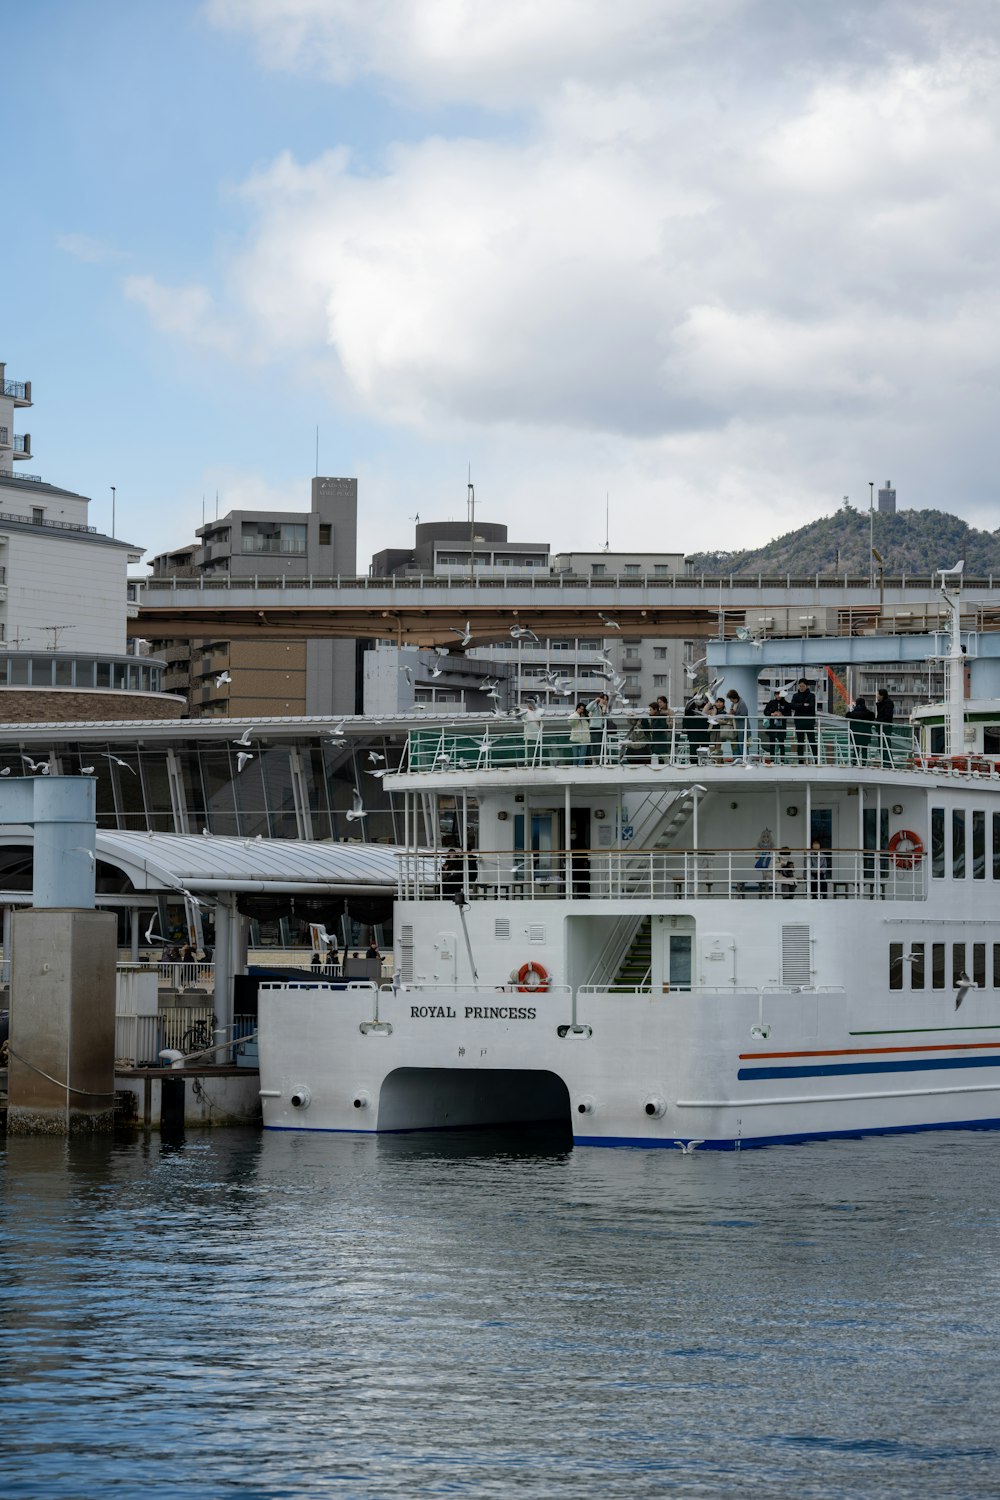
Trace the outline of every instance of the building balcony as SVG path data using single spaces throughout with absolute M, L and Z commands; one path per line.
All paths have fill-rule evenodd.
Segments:
M 5 426 L 0 426 L 0 450 L 10 449 L 12 446 L 9 428 Z
M 31 447 L 31 438 L 30 434 L 17 434 L 15 433 L 13 437 L 13 456 L 15 460 L 21 460 L 32 458 Z
M 19 382 L 3 378 L 3 397 L 12 400 L 15 407 L 28 407 L 32 406 L 31 389 L 31 382 Z

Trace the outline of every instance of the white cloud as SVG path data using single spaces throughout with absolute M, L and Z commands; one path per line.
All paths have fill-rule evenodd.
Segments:
M 571 526 L 582 483 L 597 494 L 631 484 L 636 515 L 658 515 L 665 493 L 678 524 L 711 524 L 727 546 L 750 540 L 767 514 L 793 525 L 797 507 L 832 508 L 878 452 L 904 488 L 904 459 L 912 464 L 922 503 L 955 503 L 935 490 L 951 479 L 965 485 L 973 507 L 992 491 L 992 398 L 1000 371 L 990 332 L 1000 311 L 997 270 L 1000 206 L 992 187 L 1000 172 L 1000 24 L 992 9 L 972 1 L 952 17 L 923 0 L 804 7 L 798 0 L 546 0 L 491 6 L 457 0 L 209 0 L 211 21 L 253 34 L 271 66 L 317 69 L 337 81 L 374 76 L 437 103 L 466 99 L 519 110 L 515 129 L 399 143 L 362 169 L 341 143 L 305 162 L 283 152 L 243 186 L 251 226 L 226 268 L 226 318 L 203 286 L 168 289 L 143 276 L 127 284 L 162 331 L 223 353 L 269 356 L 319 372 L 340 405 L 452 445 L 471 436 L 505 469 L 505 502 L 537 527 L 539 472 L 553 475 L 545 495 Z
M 107 263 L 124 259 L 124 253 L 104 241 L 83 233 L 73 232 L 56 235 L 56 244 L 58 248 L 81 262 L 95 264 Z
M 124 296 L 145 308 L 153 325 L 159 332 L 197 348 L 230 355 L 236 354 L 238 346 L 234 330 L 225 323 L 216 312 L 212 294 L 206 287 L 193 284 L 173 287 L 165 286 L 152 277 L 135 275 L 125 279 Z

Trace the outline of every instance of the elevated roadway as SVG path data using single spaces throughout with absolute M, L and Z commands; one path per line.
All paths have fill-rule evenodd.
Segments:
M 536 579 L 282 578 L 149 580 L 135 587 L 135 612 L 128 625 L 129 635 L 149 639 L 238 640 L 265 634 L 277 638 L 386 638 L 401 646 L 462 648 L 459 638 L 469 622 L 472 647 L 509 639 L 513 626 L 527 626 L 539 636 L 609 636 L 614 632 L 640 637 L 729 639 L 742 627 L 766 637 L 839 636 L 936 630 L 946 623 L 945 605 L 932 579 L 887 579 L 873 588 L 868 580 L 818 575 L 811 578 L 707 578 L 687 575 L 655 580 L 647 578 L 579 579 L 545 575 Z M 1000 583 L 989 579 L 967 579 L 963 590 L 963 628 L 978 631 L 1000 630 Z

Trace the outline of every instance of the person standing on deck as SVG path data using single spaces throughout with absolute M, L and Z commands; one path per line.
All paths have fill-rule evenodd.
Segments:
M 845 717 L 850 721 L 850 731 L 852 747 L 854 753 L 853 757 L 858 765 L 866 764 L 869 757 L 872 734 L 874 730 L 876 715 L 867 705 L 864 696 L 859 696 Z
M 607 693 L 599 693 L 586 705 L 590 723 L 591 761 L 599 764 L 607 749 L 607 736 L 613 728 L 609 721 L 609 699 Z
M 817 756 L 816 699 L 805 678 L 801 678 L 798 683 L 798 689 L 792 697 L 790 705 L 796 733 L 796 752 L 799 763 L 815 761 Z
M 826 899 L 828 895 L 831 863 L 829 853 L 823 849 L 819 839 L 814 839 L 806 859 L 810 896 L 814 898 Z
M 727 694 L 730 715 L 734 726 L 733 755 L 735 759 L 745 760 L 749 751 L 749 710 L 747 704 L 737 690 L 731 688 Z
M 885 763 L 892 746 L 892 730 L 886 726 L 891 726 L 894 721 L 894 705 L 886 688 L 879 688 L 876 695 L 875 717 L 878 724 L 877 732 L 880 751 L 881 762 Z
M 586 765 L 588 751 L 591 743 L 591 729 L 586 704 L 580 701 L 569 718 L 569 736 L 572 761 L 577 765 Z
M 778 688 L 764 707 L 765 725 L 765 752 L 775 761 L 783 761 L 785 754 L 785 741 L 788 718 L 791 712 L 790 707 L 782 692 Z

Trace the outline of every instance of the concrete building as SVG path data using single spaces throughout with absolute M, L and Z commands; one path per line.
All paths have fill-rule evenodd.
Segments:
M 894 514 L 896 510 L 896 491 L 891 485 L 891 481 L 887 480 L 884 487 L 878 490 L 878 513 Z
M 358 642 L 322 639 L 286 641 L 262 633 L 260 640 L 237 642 L 220 639 L 196 641 L 155 641 L 155 647 L 166 661 L 165 683 L 169 690 L 184 694 L 191 717 L 272 716 L 353 713 L 360 697 L 360 654 Z M 157 555 L 151 560 L 152 577 L 246 580 L 264 579 L 277 584 L 304 578 L 333 581 L 338 575 L 355 576 L 357 569 L 357 481 L 353 478 L 315 477 L 312 482 L 309 512 L 232 511 L 197 529 L 198 542 Z
M 31 382 L 8 381 L 0 362 L 0 639 L 0 719 L 20 723 L 44 718 L 62 722 L 90 718 L 178 717 L 184 704 L 163 693 L 163 662 L 131 653 L 126 638 L 128 565 L 141 559 L 141 548 L 102 534 L 89 523 L 89 498 L 13 469 L 13 461 L 31 457 L 30 436 L 13 434 L 14 411 L 32 406 Z
M 470 577 L 470 564 L 475 577 L 524 576 L 549 572 L 549 543 L 509 542 L 506 525 L 470 520 L 462 522 L 449 521 L 416 524 L 414 545 L 411 549 L 387 548 L 373 556 L 370 571 L 372 577 L 389 577 L 395 575 L 433 577 Z

